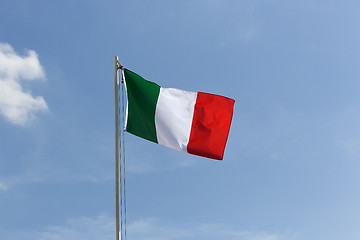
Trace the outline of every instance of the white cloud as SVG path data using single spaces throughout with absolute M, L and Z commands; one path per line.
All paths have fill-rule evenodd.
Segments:
M 5 43 L 0 43 L 0 114 L 12 123 L 18 125 L 24 125 L 34 118 L 34 113 L 40 111 L 48 111 L 48 107 L 47 104 L 42 96 L 33 97 L 29 91 L 24 91 L 20 83 L 23 80 L 45 80 L 45 74 L 43 68 L 38 60 L 38 56 L 35 51 L 31 50 L 27 51 L 25 56 L 19 56 L 9 44 Z

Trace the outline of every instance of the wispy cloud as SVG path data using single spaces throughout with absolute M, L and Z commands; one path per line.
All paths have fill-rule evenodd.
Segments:
M 332 122 L 332 126 L 335 131 L 335 135 L 334 137 L 343 156 L 341 159 L 342 163 L 346 159 L 354 159 L 358 160 L 360 157 L 360 151 L 359 147 L 360 141 L 360 130 L 358 126 L 358 123 L 360 119 L 360 108 L 357 103 L 356 105 L 344 106 L 342 110 L 338 112 L 336 116 L 335 115 Z
M 8 189 L 7 185 L 4 183 L 0 182 L 0 191 L 4 191 Z
M 1 239 L 10 240 L 18 240 L 22 239 L 33 240 L 65 240 L 63 239 L 72 240 L 86 240 L 111 239 L 115 238 L 114 226 L 114 222 L 108 215 L 104 214 L 100 214 L 99 216 L 93 218 L 89 217 L 84 217 L 74 218 L 69 220 L 63 225 L 46 227 L 43 231 L 37 231 L 27 232 L 23 231 L 8 233 L 4 233 L 4 236 L 0 236 Z
M 147 219 L 138 220 L 132 223 L 128 227 L 128 235 L 130 239 L 137 240 L 178 240 L 182 239 L 199 240 L 203 239 L 210 240 L 215 239 L 242 240 L 275 240 L 296 239 L 298 234 L 291 231 L 286 231 L 285 233 L 279 234 L 269 233 L 265 231 L 251 230 L 244 230 L 235 225 L 220 223 L 207 223 L 197 224 L 191 223 L 186 225 L 171 223 L 154 218 L 145 218 Z
M 47 104 L 42 96 L 33 97 L 29 91 L 24 91 L 20 82 L 24 80 L 45 80 L 45 74 L 43 68 L 38 60 L 38 56 L 34 50 L 27 50 L 25 56 L 18 55 L 10 45 L 6 43 L 0 43 L 0 114 L 12 123 L 16 125 L 24 125 L 34 118 L 34 113 L 38 111 L 48 111 L 48 107 Z
M 293 239 L 297 235 L 287 233 L 283 235 L 279 235 L 258 231 L 243 231 L 224 224 L 194 224 L 186 226 L 168 223 L 168 222 L 153 218 L 145 218 L 129 223 L 127 229 L 127 235 L 129 239 L 136 240 L 178 240 L 182 239 L 199 240 L 204 239 L 208 240 L 215 239 L 244 240 L 274 240 Z M 71 240 L 84 240 L 113 239 L 115 236 L 115 220 L 107 214 L 103 213 L 95 217 L 82 217 L 70 219 L 63 225 L 46 227 L 43 231 L 23 232 L 17 232 L 1 236 L 4 240 L 18 240 L 22 239 L 33 240 L 60 240 L 64 239 Z
M 6 191 L 14 188 L 15 186 L 25 184 L 34 183 L 38 183 L 50 178 L 49 176 L 46 176 L 46 171 L 44 170 L 40 170 L 36 168 L 32 168 L 34 169 L 28 169 L 22 173 L 20 174 L 13 175 L 7 176 L 0 176 L 0 192 L 2 191 Z

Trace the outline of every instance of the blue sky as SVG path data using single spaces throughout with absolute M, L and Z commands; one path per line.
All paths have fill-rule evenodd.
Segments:
M 113 58 L 117 55 L 123 65 L 161 86 L 214 93 L 230 97 L 236 100 L 231 129 L 223 161 L 215 161 L 175 151 L 126 134 L 128 239 L 137 240 L 219 239 L 240 240 L 358 240 L 360 236 L 360 189 L 358 185 L 360 178 L 360 94 L 360 58 L 359 1 L 305 0 L 176 0 L 117 0 L 91 1 L 1 0 L 0 8 L 0 240 L 115 239 Z

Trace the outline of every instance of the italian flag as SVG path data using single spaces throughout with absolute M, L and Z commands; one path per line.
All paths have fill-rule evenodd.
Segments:
M 126 88 L 127 96 L 127 106 L 125 130 L 130 133 L 153 142 L 181 151 L 196 155 L 219 160 L 223 159 L 224 151 L 232 119 L 234 100 L 229 98 L 217 95 L 200 92 L 193 92 L 172 88 L 164 88 L 152 82 L 146 80 L 135 73 L 127 69 L 123 69 L 123 76 Z

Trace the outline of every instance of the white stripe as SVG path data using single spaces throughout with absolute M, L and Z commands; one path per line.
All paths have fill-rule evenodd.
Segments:
M 126 97 L 126 111 L 125 116 L 124 129 L 122 130 L 126 131 L 127 127 L 128 115 L 128 105 L 127 96 Z M 126 83 L 126 81 L 124 71 L 124 67 L 120 70 L 122 70 L 122 75 L 123 83 L 121 83 L 125 85 L 125 90 L 126 94 L 127 94 Z M 125 93 L 121 93 L 124 94 L 125 94 Z
M 160 88 L 160 91 L 155 114 L 155 123 L 158 143 L 167 147 L 182 151 L 187 153 L 187 145 L 189 140 L 195 104 L 197 96 L 197 92 L 192 92 L 171 88 Z

